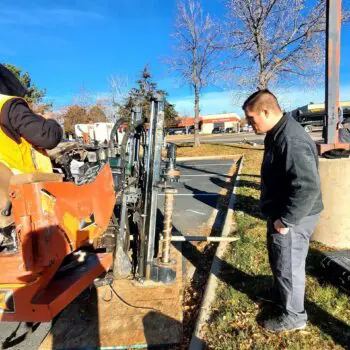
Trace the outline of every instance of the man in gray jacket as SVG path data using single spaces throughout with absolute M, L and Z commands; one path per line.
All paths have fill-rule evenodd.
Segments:
M 257 134 L 266 134 L 265 141 L 265 149 L 261 172 L 261 195 L 260 202 L 262 213 L 267 217 L 267 245 L 270 264 L 274 279 L 274 285 L 261 299 L 275 303 L 282 307 L 282 311 L 279 316 L 264 321 L 263 326 L 270 331 L 277 332 L 296 330 L 306 328 L 307 315 L 304 306 L 305 282 L 305 263 L 308 251 L 310 238 L 316 225 L 323 207 L 318 169 L 318 156 L 315 144 L 310 137 L 299 124 L 288 114 L 283 114 L 276 98 L 269 90 L 258 90 L 247 99 L 242 107 L 248 121 L 252 126 Z

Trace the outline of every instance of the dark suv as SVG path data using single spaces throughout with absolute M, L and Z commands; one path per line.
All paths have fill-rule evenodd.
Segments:
M 220 127 L 214 127 L 212 131 L 212 134 L 217 134 L 224 133 L 224 129 Z
M 169 135 L 173 135 L 186 134 L 186 130 L 184 129 L 170 129 L 168 133 Z

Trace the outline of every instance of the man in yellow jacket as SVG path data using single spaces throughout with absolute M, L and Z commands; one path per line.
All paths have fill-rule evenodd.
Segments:
M 24 98 L 27 91 L 13 73 L 9 71 L 6 67 L 0 64 L 0 229 L 6 227 L 10 223 L 11 219 L 7 209 L 8 203 L 8 187 L 11 176 L 22 173 L 43 172 L 52 172 L 52 168 L 50 160 L 45 153 L 45 149 L 50 149 L 55 148 L 62 139 L 63 133 L 61 126 L 54 120 L 47 120 L 41 116 L 34 113 L 30 108 Z

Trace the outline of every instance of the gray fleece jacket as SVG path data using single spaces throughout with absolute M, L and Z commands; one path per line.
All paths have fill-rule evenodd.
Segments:
M 289 114 L 285 114 L 272 130 L 268 132 L 265 138 L 265 149 L 261 172 L 261 193 L 260 204 L 262 212 L 265 216 L 273 220 L 280 219 L 287 226 L 293 226 L 299 223 L 304 217 L 320 213 L 323 209 L 322 197 L 320 187 L 320 179 L 318 169 L 318 155 L 315 143 L 299 124 Z

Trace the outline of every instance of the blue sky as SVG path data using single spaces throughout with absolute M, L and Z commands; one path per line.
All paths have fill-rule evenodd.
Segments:
M 54 2 L 46 0 L 27 1 L 21 0 L 13 2 L 7 0 L 2 2 L 0 9 L 0 62 L 11 63 L 22 67 L 24 71 L 29 71 L 34 82 L 40 87 L 47 89 L 47 99 L 54 101 L 55 108 L 72 103 L 83 85 L 93 96 L 105 96 L 109 91 L 108 75 L 127 76 L 131 84 L 147 63 L 160 88 L 166 89 L 169 93 L 169 100 L 176 105 L 176 109 L 183 114 L 192 114 L 193 102 L 190 88 L 180 85 L 176 76 L 169 72 L 167 66 L 163 63 L 165 58 L 171 55 L 171 35 L 175 14 L 176 0 L 103 0 L 99 1 L 85 0 L 58 0 Z M 241 111 L 234 103 L 231 92 L 212 86 L 205 89 L 202 95 L 201 114 Z M 323 85 L 311 90 L 307 87 L 299 86 L 277 93 L 286 108 L 298 106 L 312 101 L 324 101 Z M 341 99 L 350 99 L 350 56 L 350 23 L 342 29 Z M 220 16 L 223 10 L 222 0 L 203 0 L 203 8 L 215 16 Z

